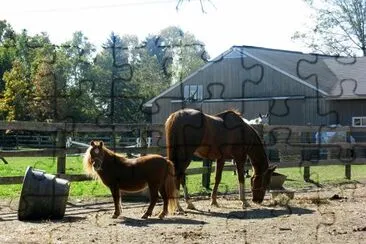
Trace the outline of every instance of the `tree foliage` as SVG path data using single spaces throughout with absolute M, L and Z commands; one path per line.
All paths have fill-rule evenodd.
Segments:
M 355 55 L 360 54 L 366 57 L 366 0 L 304 0 L 315 12 L 314 20 L 315 22 L 315 27 L 305 33 L 297 32 L 294 34 L 293 39 L 300 40 L 315 51 L 322 52 L 327 54 L 346 55 Z
M 156 35 L 149 35 L 145 40 L 140 41 L 137 36 L 131 35 L 120 36 L 112 32 L 99 51 L 89 42 L 87 37 L 81 32 L 74 33 L 71 40 L 56 46 L 50 42 L 47 32 L 31 36 L 25 30 L 19 34 L 15 33 L 6 21 L 0 21 L 0 70 L 1 74 L 0 93 L 0 119 L 13 120 L 62 121 L 102 123 L 130 123 L 148 121 L 148 113 L 144 113 L 142 105 L 168 87 L 174 82 L 180 81 L 206 62 L 205 46 L 190 33 L 184 33 L 179 27 L 168 27 Z

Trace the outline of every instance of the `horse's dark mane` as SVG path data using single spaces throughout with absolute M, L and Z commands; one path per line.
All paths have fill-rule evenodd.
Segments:
M 255 172 L 263 172 L 263 170 L 267 169 L 269 165 L 269 163 L 267 155 L 265 150 L 264 149 L 264 145 L 261 138 L 258 133 L 256 129 L 250 125 L 245 123 L 247 128 L 249 128 L 252 134 L 251 139 L 253 140 L 252 143 L 248 143 L 248 145 L 250 145 L 248 149 L 248 155 L 251 160 L 257 160 L 255 161 L 265 162 L 264 164 L 260 164 L 252 165 L 255 170 Z
M 241 116 L 241 114 L 239 110 L 237 109 L 227 109 L 229 110 L 225 110 L 219 113 L 215 114 L 215 116 L 218 116 L 229 113 L 233 113 L 239 116 L 240 118 Z
M 247 123 L 242 119 L 241 114 L 237 109 L 230 109 L 219 113 L 214 116 L 223 117 L 227 114 L 232 113 L 236 115 L 242 120 L 244 125 L 243 130 L 243 134 L 249 135 L 248 134 L 248 129 L 251 135 L 250 137 L 246 136 L 244 137 L 249 138 L 253 141 L 247 141 L 246 144 L 249 145 L 248 152 L 248 156 L 253 160 L 267 162 L 264 164 L 257 164 L 260 166 L 253 166 L 258 168 L 255 169 L 256 172 L 261 172 L 269 166 L 268 162 L 268 158 L 266 153 L 263 149 L 263 143 L 256 129 L 251 125 Z M 262 170 L 257 167 L 264 167 Z M 259 158 L 259 157 L 263 157 L 264 158 Z

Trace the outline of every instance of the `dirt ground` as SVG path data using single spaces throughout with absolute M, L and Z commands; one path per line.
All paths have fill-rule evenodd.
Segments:
M 363 183 L 356 185 L 346 185 L 318 190 L 312 190 L 295 194 L 295 198 L 290 200 L 282 195 L 274 199 L 268 193 L 262 205 L 251 204 L 247 209 L 243 210 L 237 195 L 222 195 L 218 200 L 220 207 L 211 207 L 208 197 L 194 198 L 194 203 L 197 210 L 188 210 L 185 215 L 169 215 L 163 221 L 155 216 L 147 220 L 140 219 L 147 206 L 147 202 L 123 202 L 122 217 L 112 220 L 113 206 L 111 198 L 86 199 L 70 199 L 63 220 L 23 222 L 17 220 L 17 209 L 18 199 L 0 200 L 0 243 L 146 243 L 366 243 L 366 187 Z M 161 203 L 155 207 L 156 215 L 161 209 Z

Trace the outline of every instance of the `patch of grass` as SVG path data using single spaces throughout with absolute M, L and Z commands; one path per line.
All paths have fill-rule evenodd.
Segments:
M 315 182 L 323 185 L 330 184 L 347 184 L 366 179 L 366 165 L 352 165 L 352 173 L 351 171 L 352 180 L 348 180 L 344 178 L 344 166 L 334 165 L 336 166 L 314 166 L 310 168 L 311 179 Z M 0 176 L 23 176 L 28 165 L 38 169 L 43 170 L 50 174 L 55 174 L 57 170 L 57 163 L 55 158 L 47 157 L 32 157 L 28 158 L 22 157 L 7 158 L 9 165 L 0 164 Z M 70 196 L 110 196 L 109 189 L 98 181 L 85 181 L 83 182 L 71 182 L 70 192 Z M 275 171 L 287 176 L 287 180 L 284 184 L 284 188 L 301 189 L 315 186 L 312 183 L 304 182 L 303 177 L 303 168 L 298 167 L 292 168 L 280 168 Z M 210 190 L 202 186 L 202 175 L 189 175 L 187 178 L 187 186 L 190 194 L 195 195 L 209 195 L 214 185 L 215 179 L 215 172 L 211 174 L 210 183 Z M 237 175 L 233 175 L 233 171 L 223 171 L 222 178 L 218 191 L 220 194 L 238 192 L 238 182 Z M 66 174 L 83 174 L 82 160 L 82 156 L 68 156 L 66 164 Z M 20 197 L 22 184 L 15 184 L 13 185 L 0 185 L 0 197 Z M 202 167 L 202 162 L 192 162 L 189 168 L 198 168 Z M 246 178 L 245 182 L 245 186 L 249 191 L 250 187 L 250 179 Z
M 330 166 L 314 166 L 310 167 L 310 178 L 313 182 L 321 184 L 321 185 L 334 184 L 336 185 L 341 184 L 353 183 L 357 181 L 366 179 L 366 165 L 352 165 L 351 170 L 351 180 L 347 180 L 345 177 L 345 167 L 341 165 L 332 165 Z M 280 168 L 276 170 L 278 172 L 287 176 L 287 179 L 284 184 L 284 187 L 295 188 L 302 188 L 313 187 L 314 183 L 304 182 L 303 177 L 303 167 L 295 167 L 293 168 Z

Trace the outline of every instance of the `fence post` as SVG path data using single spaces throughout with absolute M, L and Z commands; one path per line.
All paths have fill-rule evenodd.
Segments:
M 348 163 L 346 164 L 345 165 L 345 178 L 349 180 L 351 180 L 351 165 L 352 164 Z
M 140 147 L 145 148 L 147 147 L 147 128 L 141 128 L 140 131 L 140 143 L 141 143 Z M 141 156 L 146 155 L 145 153 L 141 153 Z
M 304 166 L 304 173 L 303 177 L 305 182 L 309 182 L 310 180 L 310 166 Z
M 62 150 L 62 155 L 60 156 L 59 154 L 57 157 L 57 174 L 65 174 L 66 164 L 66 135 L 65 131 L 59 130 L 57 131 L 56 144 L 56 149 L 58 150 Z
M 207 159 L 203 159 L 203 167 L 206 168 L 207 168 L 207 172 L 203 173 L 202 176 L 202 186 L 206 188 L 207 189 L 211 188 L 210 187 L 210 181 L 212 166 L 212 161 Z

